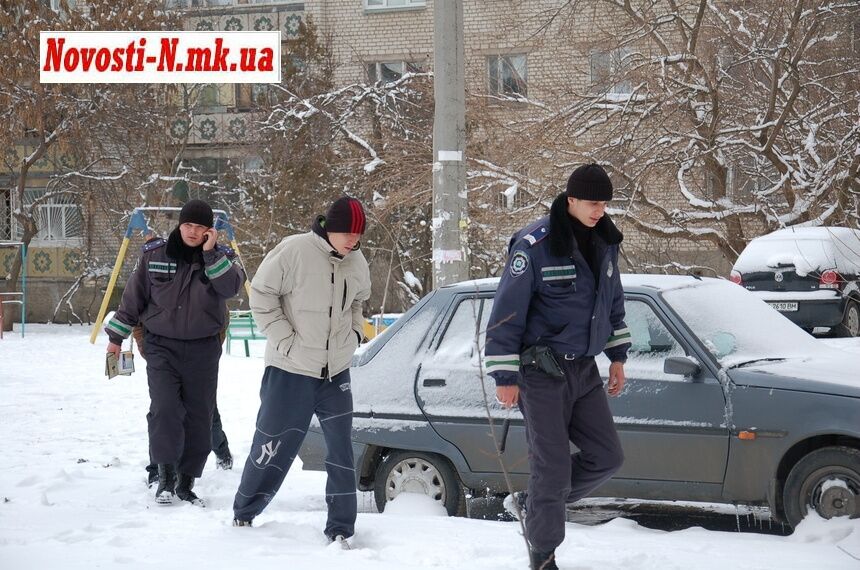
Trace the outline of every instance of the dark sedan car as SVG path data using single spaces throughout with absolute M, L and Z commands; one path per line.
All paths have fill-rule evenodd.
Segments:
M 860 336 L 860 230 L 837 227 L 810 227 L 806 228 L 786 228 L 752 240 L 738 257 L 731 274 L 732 281 L 743 286 L 781 312 L 793 322 L 810 332 L 816 328 L 827 328 L 838 336 L 853 337 Z
M 727 281 L 689 277 L 624 275 L 627 321 L 633 341 L 626 367 L 627 383 L 623 394 L 609 400 L 626 455 L 623 468 L 594 494 L 599 496 L 769 505 L 774 517 L 796 525 L 810 509 L 825 517 L 856 516 L 860 507 L 860 391 L 856 357 L 822 345 L 756 297 Z M 356 411 L 353 438 L 360 489 L 374 490 L 378 509 L 403 492 L 425 493 L 444 505 L 451 515 L 465 512 L 465 494 L 504 493 L 508 490 L 496 449 L 506 418 L 511 423 L 502 457 L 515 489 L 525 488 L 529 472 L 523 422 L 520 413 L 503 409 L 495 403 L 493 381 L 483 373 L 480 355 L 497 280 L 480 280 L 439 288 L 422 300 L 356 356 L 351 370 Z M 324 469 L 325 445 L 318 427 L 311 430 L 300 453 L 305 469 Z M 609 363 L 601 355 L 597 363 L 605 375 Z

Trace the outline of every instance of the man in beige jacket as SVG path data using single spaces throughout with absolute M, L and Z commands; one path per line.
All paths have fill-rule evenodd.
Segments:
M 247 526 L 267 505 L 278 491 L 306 434 L 312 415 L 317 414 L 328 447 L 326 496 L 328 518 L 324 533 L 332 541 L 344 542 L 353 535 L 357 509 L 355 473 L 351 439 L 352 411 L 349 370 L 352 357 L 362 338 L 363 324 L 362 303 L 370 297 L 370 281 L 367 261 L 359 249 L 359 240 L 366 228 L 366 217 L 360 202 L 344 196 L 333 203 L 325 216 L 316 219 L 310 232 L 287 237 L 266 256 L 251 284 L 250 304 L 256 323 L 267 338 L 265 369 L 260 392 L 261 403 L 251 449 L 234 502 L 234 526 Z

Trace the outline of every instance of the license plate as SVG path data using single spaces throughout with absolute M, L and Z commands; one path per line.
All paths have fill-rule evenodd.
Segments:
M 769 305 L 775 309 L 782 312 L 793 312 L 798 311 L 798 302 L 768 302 Z

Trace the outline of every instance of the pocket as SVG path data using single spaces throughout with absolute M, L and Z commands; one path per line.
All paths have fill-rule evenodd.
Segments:
M 567 281 L 558 281 L 551 283 L 544 284 L 542 291 L 548 297 L 556 299 L 562 299 L 573 295 L 576 291 L 576 283 L 572 280 Z
M 287 337 L 280 341 L 277 347 L 277 352 L 285 357 L 289 356 L 290 351 L 295 342 L 297 334 L 295 330 L 291 335 Z

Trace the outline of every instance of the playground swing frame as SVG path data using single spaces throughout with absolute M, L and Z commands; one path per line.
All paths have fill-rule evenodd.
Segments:
M 0 339 L 3 339 L 4 314 L 3 305 L 8 304 L 17 304 L 21 305 L 21 337 L 24 338 L 25 334 L 26 321 L 27 281 L 27 247 L 24 242 L 16 241 L 0 241 L 0 248 L 9 247 L 19 247 L 21 252 L 22 268 L 21 278 L 22 286 L 22 291 L 16 291 L 0 292 Z M 6 299 L 6 297 L 15 297 L 20 295 L 21 299 Z

